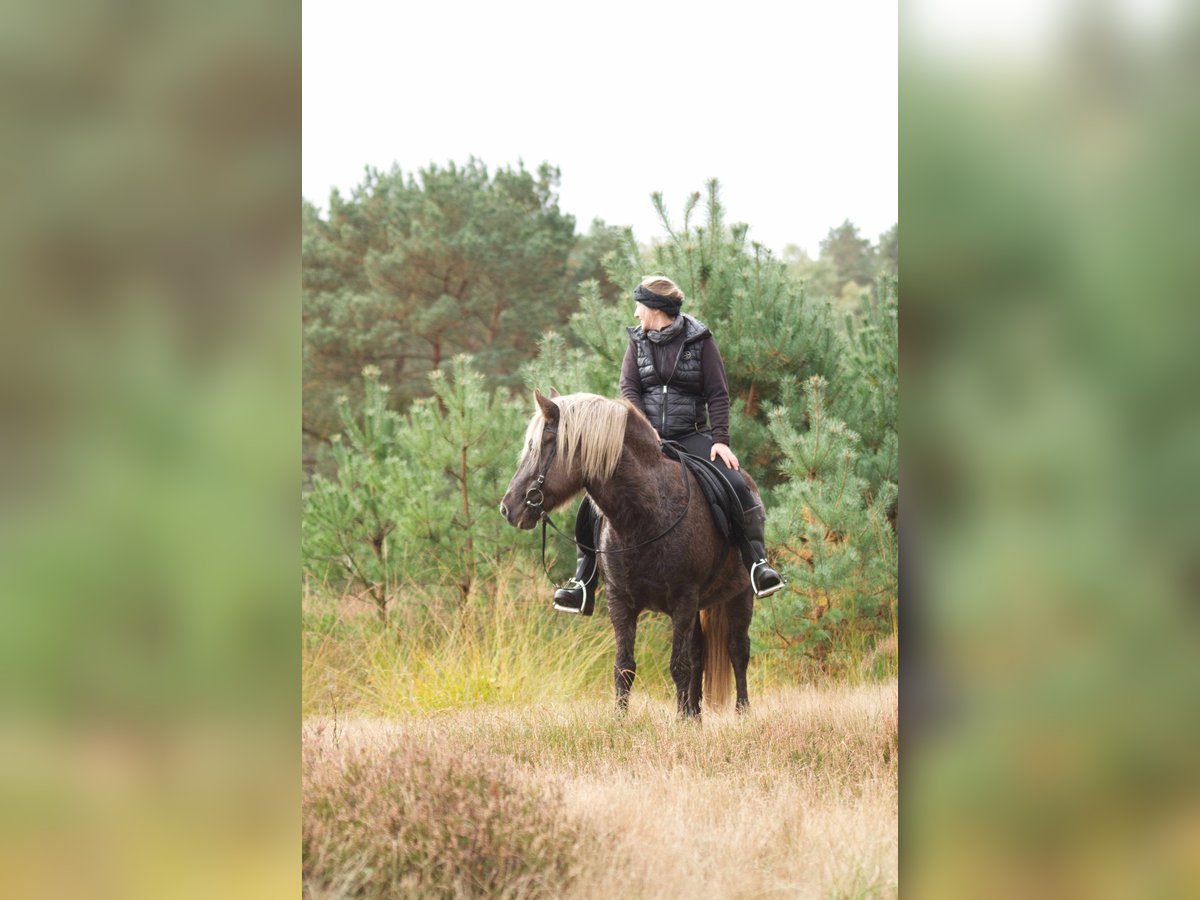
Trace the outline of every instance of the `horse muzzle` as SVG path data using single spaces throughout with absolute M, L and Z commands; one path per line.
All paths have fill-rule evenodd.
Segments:
M 501 514 L 509 524 L 523 530 L 528 530 L 534 528 L 541 517 L 542 511 L 540 507 L 536 508 L 528 504 L 524 499 L 513 504 L 512 509 L 507 502 L 501 502 L 499 508 Z

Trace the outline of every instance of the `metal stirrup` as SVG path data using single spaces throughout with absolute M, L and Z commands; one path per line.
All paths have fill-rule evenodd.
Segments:
M 553 607 L 556 610 L 572 613 L 581 614 L 587 603 L 588 595 L 587 584 L 574 577 L 570 577 L 564 589 L 570 589 L 573 584 L 577 586 L 582 590 L 583 594 L 582 600 L 578 608 L 562 606 L 556 601 Z
M 767 560 L 763 558 L 754 563 L 751 569 L 750 574 L 752 588 L 757 598 L 767 597 L 783 588 L 785 582 L 781 576 L 778 584 L 764 590 L 760 590 L 757 584 L 755 574 L 757 569 L 761 566 L 768 566 Z

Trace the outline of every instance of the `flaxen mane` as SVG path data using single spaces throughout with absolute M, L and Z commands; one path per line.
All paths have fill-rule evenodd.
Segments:
M 577 393 L 555 397 L 553 401 L 559 410 L 558 437 L 558 452 L 569 466 L 578 455 L 584 481 L 604 481 L 611 477 L 623 449 L 626 424 L 632 408 L 627 400 L 618 401 L 588 393 Z M 546 421 L 539 411 L 532 418 L 527 429 L 519 463 L 529 454 L 534 454 L 533 464 L 537 465 L 540 461 L 543 433 Z

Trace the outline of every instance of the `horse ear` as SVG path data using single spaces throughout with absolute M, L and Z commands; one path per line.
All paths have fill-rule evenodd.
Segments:
M 535 399 L 544 417 L 547 421 L 552 423 L 557 421 L 559 413 L 558 407 L 549 399 L 544 396 L 535 388 Z
M 549 398 L 552 399 L 556 398 L 560 396 L 559 392 L 551 385 L 549 392 Z

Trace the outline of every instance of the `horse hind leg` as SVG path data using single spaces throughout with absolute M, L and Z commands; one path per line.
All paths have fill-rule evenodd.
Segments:
M 705 638 L 700 622 L 699 612 L 697 613 L 693 629 L 690 658 L 692 668 L 688 697 L 688 707 L 694 711 L 694 715 L 699 716 L 701 711 L 701 704 L 703 693 Z
M 736 695 L 736 711 L 741 714 L 749 709 L 749 702 L 747 684 L 747 673 L 750 651 L 749 625 L 752 617 L 753 603 L 753 595 L 747 591 L 743 602 L 734 602 L 730 611 L 730 628 L 728 640 L 729 657 L 734 672 Z
M 672 616 L 673 634 L 670 670 L 677 692 L 677 708 L 680 715 L 686 718 L 692 718 L 699 715 L 699 702 L 692 703 L 692 686 L 693 668 L 692 655 L 694 651 L 694 632 L 698 626 L 698 614 L 694 604 L 682 604 Z

